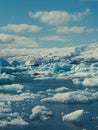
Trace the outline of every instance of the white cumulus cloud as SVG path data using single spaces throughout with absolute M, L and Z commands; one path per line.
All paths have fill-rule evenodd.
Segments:
M 8 25 L 1 27 L 0 26 L 0 31 L 6 31 L 19 33 L 32 32 L 37 32 L 41 30 L 42 28 L 39 26 L 35 25 L 21 24 L 8 24 Z
M 66 26 L 59 26 L 53 29 L 54 31 L 55 29 L 56 33 L 68 34 L 70 34 L 74 33 L 72 34 L 77 33 L 78 35 L 78 33 L 91 32 L 96 31 L 94 29 L 90 28 L 90 29 L 83 26 L 74 26 L 70 27 Z
M 34 13 L 33 14 L 30 10 L 29 15 L 31 18 L 38 18 L 41 22 L 46 23 L 50 25 L 56 25 L 65 24 L 69 22 L 73 22 L 81 20 L 82 17 L 89 14 L 90 10 L 91 9 L 86 9 L 85 11 L 81 12 L 74 13 L 70 13 L 65 11 L 60 11 L 56 10 L 50 11 L 39 11 Z
M 10 47 L 14 47 L 12 46 L 17 47 L 22 47 L 20 48 L 29 47 L 37 47 L 38 46 L 37 42 L 30 38 L 25 37 L 23 36 L 19 36 L 11 35 L 0 33 L 0 45 L 6 45 Z
M 81 26 L 82 27 L 72 26 L 74 27 L 61 26 L 54 29 L 57 31 L 55 32 L 60 33 L 68 34 L 71 33 L 81 33 L 85 31 L 85 28 Z
M 66 41 L 67 41 L 69 40 L 65 38 L 65 37 L 57 35 L 52 35 L 48 36 L 45 36 L 41 38 L 40 39 L 40 40 L 47 41 L 63 41 L 61 42 Z

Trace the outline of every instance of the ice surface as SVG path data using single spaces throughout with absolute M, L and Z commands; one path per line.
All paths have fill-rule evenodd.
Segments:
M 11 92 L 22 92 L 22 88 L 23 90 L 24 86 L 20 84 L 12 84 L 10 85 L 2 85 L 0 86 L 0 90 L 3 90 Z
M 9 66 L 9 64 L 5 59 L 1 58 L 0 59 L 0 67 L 5 66 Z
M 16 67 L 20 65 L 20 63 L 18 61 L 14 60 L 10 62 L 10 65 L 14 67 Z
M 32 114 L 30 115 L 30 119 L 34 120 L 35 119 L 46 120 L 50 118 L 52 118 L 50 117 L 54 114 L 44 106 L 37 106 L 32 109 Z
M 29 123 L 23 120 L 19 114 L 20 113 L 10 113 L 12 114 L 7 114 L 6 117 L 6 119 L 0 120 L 0 127 L 5 127 L 10 125 L 14 126 L 12 125 L 17 126 L 24 126 L 29 124 Z
M 80 122 L 82 119 L 84 114 L 84 110 L 77 110 L 68 114 L 66 114 L 62 117 L 63 121 L 67 121 L 76 122 Z
M 86 86 L 94 87 L 94 86 L 98 87 L 98 77 L 94 77 L 92 78 L 85 78 L 83 82 L 83 85 Z
M 79 90 L 75 91 L 62 93 L 58 93 L 53 95 L 54 96 L 44 98 L 41 100 L 42 102 L 53 103 L 86 103 L 98 100 L 98 93 L 96 92 L 90 92 L 86 90 Z
M 56 105 L 60 107 L 61 102 L 64 106 L 64 104 L 69 103 L 68 105 L 77 103 L 77 106 L 80 102 L 83 106 L 83 103 L 88 104 L 86 103 L 97 102 L 98 100 L 98 47 L 98 43 L 92 43 L 94 44 L 89 44 L 78 46 L 73 47 L 55 48 L 47 49 L 49 48 L 37 49 L 33 49 L 26 55 L 21 55 L 23 52 L 16 54 L 12 53 L 10 49 L 0 51 L 0 55 L 4 57 L 0 59 L 0 115 L 0 127 L 5 127 L 11 125 L 18 125 L 16 126 L 24 125 L 28 125 L 28 122 L 35 119 L 40 120 L 45 120 L 50 118 L 54 114 L 50 110 L 51 104 L 55 106 Z M 77 110 L 69 114 L 63 115 L 62 119 L 65 121 L 69 121 L 76 122 L 81 121 L 84 111 L 80 108 L 82 110 Z M 26 122 L 21 113 L 25 111 L 26 113 Z M 50 107 L 45 108 L 45 104 Z M 58 84 L 58 80 L 59 82 L 61 84 Z M 54 104 L 54 103 L 60 103 L 58 104 Z M 32 113 L 30 113 L 32 108 Z M 46 103 L 50 103 L 50 104 L 46 104 Z
M 13 83 L 15 79 L 15 76 L 4 73 L 0 74 L 0 85 L 5 84 Z
M 0 101 L 15 101 L 13 102 L 20 101 L 24 101 L 28 99 L 33 99 L 39 96 L 38 94 L 29 93 L 15 94 L 16 95 L 10 94 L 5 94 L 1 93 L 0 96 Z
M 12 118 L 14 117 L 8 118 L 11 119 L 7 121 L 8 126 L 9 125 L 22 126 L 28 125 L 29 123 L 23 120 L 19 114 L 17 112 L 16 117 Z M 14 113 L 14 115 L 15 115 L 15 114 Z
M 46 92 L 50 92 L 53 93 L 51 92 L 56 93 L 61 93 L 69 90 L 69 88 L 65 87 L 61 87 L 63 86 L 59 87 L 53 90 L 54 89 L 50 89 L 46 90 Z
M 15 79 L 19 79 L 19 75 L 17 74 L 20 74 L 20 79 L 24 79 L 22 80 L 25 81 L 26 74 L 29 79 L 30 79 L 30 77 L 34 79 L 42 79 L 40 80 L 47 79 L 53 79 L 51 78 L 58 79 L 65 79 L 72 78 L 70 79 L 77 78 L 82 78 L 82 82 L 83 80 L 85 82 L 83 78 L 98 77 L 98 43 L 94 43 L 92 44 L 87 44 L 79 46 L 71 47 L 59 48 L 54 48 L 48 49 L 46 48 L 42 49 L 38 49 L 32 50 L 32 54 L 23 56 L 16 55 L 16 56 L 6 58 L 6 60 L 1 60 L 2 62 L 1 71 L 6 73 L 6 75 L 11 74 L 8 76 L 15 76 L 14 80 Z M 2 76 L 5 74 L 0 74 L 2 75 L 0 78 L 0 84 L 1 84 L 9 82 L 9 83 L 14 81 L 9 77 L 10 78 Z M 10 66 L 5 66 L 5 62 L 10 63 Z M 84 84 L 86 83 L 82 83 L 82 85 Z M 10 67 L 13 66 L 13 68 Z M 24 73 L 23 75 L 21 74 Z M 25 73 L 25 78 L 24 76 Z

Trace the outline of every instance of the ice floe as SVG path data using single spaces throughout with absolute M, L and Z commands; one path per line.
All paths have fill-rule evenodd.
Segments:
M 33 99 L 39 96 L 38 94 L 30 93 L 29 92 L 27 93 L 15 94 L 16 95 L 12 94 L 5 94 L 1 93 L 0 96 L 0 101 L 3 101 L 1 102 L 6 101 L 14 101 L 12 102 L 20 101 L 24 101 L 28 99 Z
M 35 120 L 33 119 L 46 120 L 50 118 L 52 118 L 50 117 L 54 114 L 44 106 L 37 106 L 32 109 L 32 114 L 30 115 L 30 119 Z
M 4 73 L 3 73 L 1 74 L 0 75 L 0 85 L 5 84 L 9 84 L 14 82 L 15 78 L 15 76 Z
M 28 122 L 24 121 L 20 115 L 18 114 L 20 113 L 11 113 L 7 114 L 5 119 L 1 120 L 0 121 L 0 127 L 5 127 L 10 125 L 15 126 L 24 126 L 30 124 Z
M 8 85 L 2 85 L 0 86 L 0 90 L 4 91 L 3 90 L 5 91 L 12 92 L 22 92 L 22 89 L 25 87 L 23 85 L 19 84 L 12 84 Z
M 87 103 L 98 100 L 98 93 L 96 92 L 90 92 L 86 90 L 78 90 L 76 91 L 67 92 L 63 93 L 59 93 L 55 94 L 52 96 L 41 99 L 42 102 L 53 103 Z
M 68 114 L 65 114 L 62 118 L 63 121 L 76 122 L 80 122 L 82 119 L 84 114 L 84 110 L 77 110 Z
M 83 85 L 86 86 L 94 87 L 94 86 L 98 87 L 98 77 L 94 77 L 92 78 L 85 78 L 83 82 Z

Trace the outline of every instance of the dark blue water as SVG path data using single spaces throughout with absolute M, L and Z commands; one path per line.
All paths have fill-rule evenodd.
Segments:
M 19 112 L 19 113 L 23 112 L 28 113 L 24 118 L 23 116 L 24 120 L 25 120 L 29 122 L 29 125 L 27 126 L 8 126 L 5 128 L 0 128 L 0 130 L 84 130 L 82 129 L 91 130 L 97 130 L 98 128 L 98 120 L 96 119 L 92 119 L 92 117 L 94 117 L 98 116 L 98 101 L 95 101 L 91 103 L 82 104 L 84 103 L 74 104 L 65 104 L 47 103 L 41 103 L 39 98 L 35 100 L 33 102 L 31 101 L 24 102 L 20 102 L 19 106 L 17 106 L 17 108 L 15 103 L 12 104 L 12 111 L 15 112 Z M 50 88 L 54 89 L 61 86 L 65 86 L 73 90 L 84 89 L 84 87 L 82 86 L 77 86 L 72 84 L 71 80 L 37 80 L 30 83 L 24 83 L 25 87 L 25 90 L 29 90 L 34 93 L 38 93 L 37 92 L 46 90 Z M 53 112 L 53 117 L 48 120 L 43 121 L 35 120 L 29 120 L 29 115 L 30 114 L 33 107 L 37 105 L 43 105 Z M 80 109 L 85 109 L 83 110 L 89 112 L 85 114 L 82 121 L 78 123 L 66 122 L 62 121 L 62 117 L 61 113 L 63 112 L 65 114 L 69 113 L 73 111 L 77 110 Z M 24 104 L 24 109 L 23 109 L 22 105 L 23 106 Z

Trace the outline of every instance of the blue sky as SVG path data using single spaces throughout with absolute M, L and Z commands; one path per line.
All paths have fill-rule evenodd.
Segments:
M 0 3 L 0 48 L 2 52 L 4 48 L 9 49 L 23 49 L 40 48 L 44 48 L 61 47 L 78 45 L 88 43 L 98 42 L 98 16 L 97 18 L 98 12 L 98 0 L 1 0 Z

